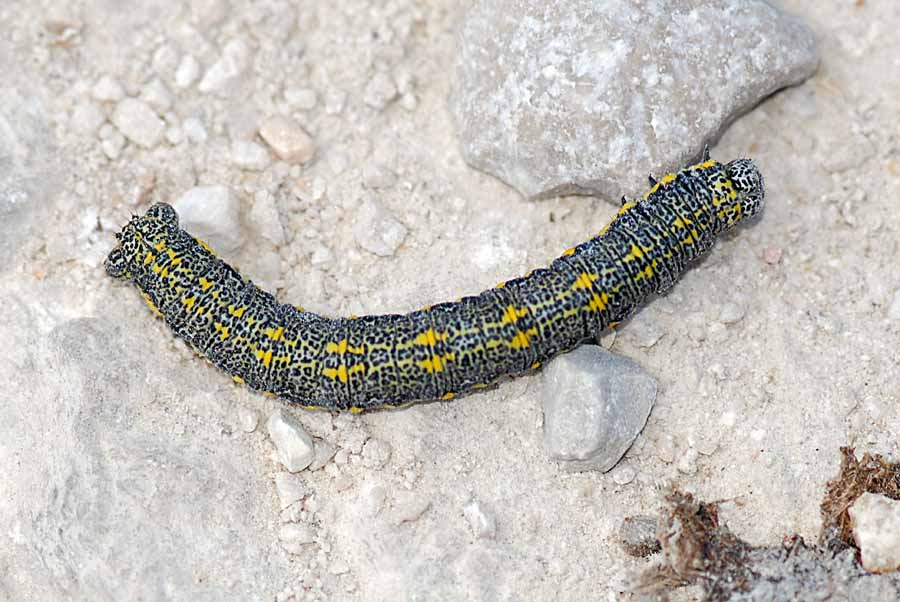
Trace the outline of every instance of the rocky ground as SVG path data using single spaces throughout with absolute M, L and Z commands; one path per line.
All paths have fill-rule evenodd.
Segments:
M 557 190 L 605 191 L 594 196 L 541 197 L 558 185 L 549 174 L 523 179 L 519 166 L 495 178 L 472 168 L 472 139 L 461 139 L 457 32 L 472 8 L 450 0 L 291 2 L 285 0 L 10 1 L 0 5 L 0 66 L 0 361 L 0 600 L 547 600 L 625 600 L 648 560 L 627 555 L 617 541 L 623 518 L 658 513 L 665 483 L 719 504 L 718 520 L 749 545 L 772 546 L 791 534 L 817 540 L 826 483 L 839 472 L 842 445 L 895 458 L 900 454 L 900 209 L 900 36 L 900 6 L 889 0 L 777 3 L 803 19 L 814 33 L 822 63 L 810 80 L 770 96 L 725 128 L 711 151 L 722 160 L 750 154 L 767 177 L 767 207 L 761 220 L 725 238 L 667 294 L 653 299 L 602 344 L 637 363 L 656 383 L 657 395 L 647 423 L 624 458 L 610 472 L 564 470 L 545 448 L 542 375 L 526 376 L 462 399 L 358 416 L 307 412 L 246 390 L 195 356 L 149 313 L 134 290 L 107 278 L 101 264 L 122 224 L 157 200 L 174 201 L 226 259 L 280 298 L 328 315 L 400 312 L 473 293 L 542 265 L 596 232 L 618 209 L 612 191 L 639 192 L 602 174 Z M 646 163 L 656 172 L 699 151 L 703 142 L 671 134 L 664 158 L 648 141 L 599 161 L 608 173 Z M 749 102 L 721 103 L 712 90 L 706 101 L 673 97 L 674 121 L 715 106 L 720 121 L 699 124 L 701 134 L 714 133 Z M 312 437 L 311 465 L 291 474 L 272 442 L 296 424 Z M 724 52 L 727 38 L 694 41 L 711 62 Z M 759 70 L 784 74 L 789 65 L 769 62 L 762 56 Z M 674 600 L 699 599 L 699 588 L 674 589 Z M 581 74 L 598 82 L 603 69 Z

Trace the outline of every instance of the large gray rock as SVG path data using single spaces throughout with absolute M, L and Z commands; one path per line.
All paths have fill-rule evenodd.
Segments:
M 657 388 L 655 380 L 630 359 L 613 354 L 597 346 L 584 345 L 571 352 L 554 359 L 543 373 L 544 442 L 549 455 L 565 469 L 574 471 L 591 470 L 608 471 L 621 459 L 645 424 L 655 400 Z
M 812 31 L 800 22 L 761 0 L 648 0 L 644 2 L 579 0 L 548 2 L 541 0 L 478 0 L 464 15 L 458 41 L 456 89 L 451 102 L 465 158 L 472 165 L 498 177 L 531 198 L 566 193 L 595 193 L 613 199 L 643 191 L 649 172 L 657 174 L 678 169 L 700 154 L 731 120 L 780 88 L 801 82 L 815 71 L 819 59 Z

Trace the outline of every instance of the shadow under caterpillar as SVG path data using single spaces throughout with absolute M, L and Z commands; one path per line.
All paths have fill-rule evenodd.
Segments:
M 652 293 L 659 293 L 672 286 L 687 264 L 711 248 L 717 235 L 759 212 L 764 203 L 763 176 L 748 158 L 723 164 L 705 157 L 701 162 L 651 182 L 652 187 L 640 200 L 624 200 L 616 216 L 597 236 L 567 251 L 547 268 L 538 269 L 479 294 L 405 314 L 329 319 L 280 302 L 218 258 L 211 248 L 179 227 L 176 211 L 164 202 L 154 205 L 142 216 L 134 216 L 116 236 L 118 243 L 105 260 L 105 269 L 112 277 L 133 282 L 152 309 L 162 316 L 174 333 L 239 382 L 310 408 L 355 411 L 402 406 L 416 401 L 446 399 L 490 385 L 502 377 L 537 369 L 543 362 L 574 347 L 627 316 Z

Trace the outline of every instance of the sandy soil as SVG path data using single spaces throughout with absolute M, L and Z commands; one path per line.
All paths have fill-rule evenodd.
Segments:
M 750 542 L 772 544 L 792 532 L 815 541 L 825 482 L 837 472 L 842 444 L 897 457 L 900 438 L 900 128 L 900 5 L 890 0 L 779 3 L 807 19 L 819 37 L 823 61 L 814 79 L 767 100 L 732 126 L 713 151 L 720 158 L 751 154 L 766 175 L 769 201 L 762 221 L 725 239 L 666 296 L 654 300 L 617 333 L 611 350 L 631 357 L 659 380 L 659 395 L 648 424 L 621 464 L 609 473 L 566 474 L 549 461 L 542 447 L 539 377 L 525 377 L 466 399 L 359 416 L 290 411 L 333 457 L 321 470 L 301 472 L 302 500 L 282 509 L 273 478 L 280 472 L 263 421 L 281 402 L 250 393 L 195 357 L 146 311 L 135 292 L 107 279 L 100 264 L 118 227 L 153 201 L 173 199 L 197 184 L 227 184 L 249 208 L 260 195 L 272 195 L 288 240 L 276 248 L 258 223 L 244 222 L 244 245 L 228 259 L 286 300 L 334 314 L 399 312 L 472 293 L 546 263 L 605 223 L 616 209 L 610 200 L 576 197 L 531 202 L 462 163 L 447 108 L 457 2 L 343 0 L 333 3 L 223 0 L 134 2 L 8 1 L 1 6 L 0 81 L 0 190 L 22 199 L 1 232 L 9 244 L 0 273 L 0 463 L 0 599 L 136 599 L 547 600 L 622 599 L 630 574 L 645 562 L 624 556 L 614 539 L 623 516 L 655 512 L 659 485 L 671 482 L 708 500 L 726 500 L 721 513 L 731 529 Z M 284 111 L 294 114 L 315 139 L 316 160 L 301 168 L 275 162 L 259 172 L 238 168 L 230 159 L 229 140 L 247 135 L 263 117 Z M 118 96 L 151 95 L 158 76 L 172 93 L 171 105 L 161 110 L 168 132 L 151 148 L 121 143 L 107 121 Z M 188 53 L 200 63 L 198 81 L 234 39 L 252 49 L 248 77 L 225 95 L 176 86 L 178 69 Z M 352 225 L 364 195 L 373 193 L 409 231 L 402 246 L 385 258 L 361 250 Z M 381 109 L 368 86 L 377 72 L 399 81 L 397 98 Z M 494 537 L 480 537 L 465 509 L 473 500 L 496 525 Z M 205 140 L 186 123 L 190 117 L 204 124 Z

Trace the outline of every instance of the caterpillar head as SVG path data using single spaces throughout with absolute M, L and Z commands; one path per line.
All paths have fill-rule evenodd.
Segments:
M 738 159 L 728 163 L 725 168 L 737 195 L 737 199 L 732 204 L 737 214 L 735 221 L 744 218 L 752 217 L 760 212 L 764 205 L 765 192 L 763 176 L 750 159 Z
M 170 205 L 163 203 L 156 203 L 142 216 L 134 216 L 116 236 L 118 243 L 105 260 L 105 269 L 110 276 L 125 280 L 132 279 L 143 264 L 146 256 L 154 251 L 154 246 L 170 237 L 171 233 L 178 229 L 178 215 Z

